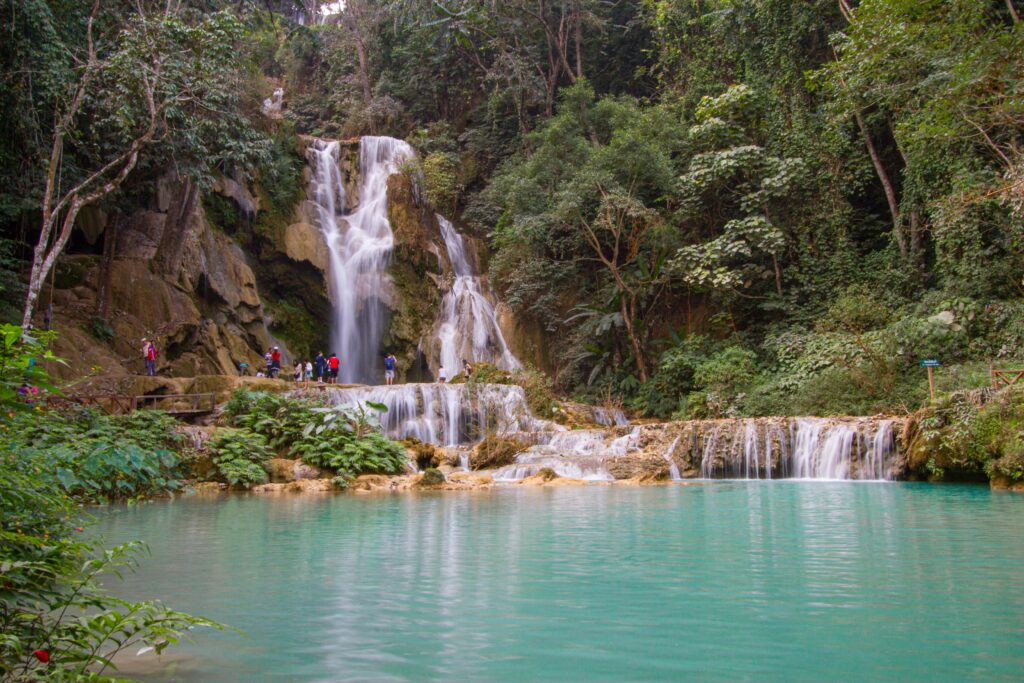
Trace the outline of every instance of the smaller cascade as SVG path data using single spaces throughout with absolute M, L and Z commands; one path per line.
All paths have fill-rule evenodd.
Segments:
M 282 118 L 283 100 L 284 92 L 283 88 L 276 88 L 273 92 L 271 97 L 263 100 L 262 107 L 262 113 L 269 118 L 276 119 Z
M 499 470 L 494 477 L 496 481 L 517 481 L 536 474 L 543 468 L 553 469 L 559 476 L 592 481 L 609 481 L 615 479 L 608 470 L 605 462 L 608 458 L 626 455 L 635 448 L 641 429 L 637 427 L 623 436 L 612 438 L 603 430 L 582 430 L 562 431 L 538 436 L 538 444 L 517 455 L 515 463 Z
M 682 479 L 680 471 L 673 458 L 676 449 L 681 438 L 681 436 L 677 436 L 673 441 L 664 455 L 665 458 L 669 464 L 669 471 L 671 480 L 678 481 Z
M 594 406 L 590 411 L 593 421 L 597 424 L 608 426 L 619 426 L 628 425 L 629 421 L 622 409 Z
M 468 254 L 466 241 L 448 220 L 438 214 L 437 218 L 443 240 L 455 277 L 450 290 L 444 295 L 436 327 L 440 350 L 439 362 L 450 378 L 461 371 L 463 359 L 472 362 L 490 362 L 505 370 L 513 370 L 522 367 L 510 350 L 498 324 L 492 299 L 494 295 L 487 290 L 480 276 L 476 274 Z
M 767 479 L 778 478 L 836 480 L 892 480 L 896 450 L 892 420 L 803 418 L 769 420 L 739 419 L 706 424 L 698 440 L 700 473 L 703 478 Z
M 330 398 L 336 405 L 364 406 L 370 402 L 384 405 L 388 409 L 379 416 L 385 435 L 396 439 L 415 438 L 423 442 L 448 447 L 472 443 L 481 440 L 485 434 L 504 434 L 523 433 L 542 438 L 546 432 L 565 429 L 559 425 L 535 418 L 530 413 L 523 388 L 516 386 L 488 384 L 404 384 L 400 385 L 345 388 L 329 391 Z M 467 454 L 462 465 L 467 468 L 469 464 Z

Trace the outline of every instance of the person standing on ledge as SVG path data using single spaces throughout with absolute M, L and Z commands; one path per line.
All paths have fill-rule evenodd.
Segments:
M 327 362 L 321 350 L 314 359 L 317 383 L 323 382 Z
M 385 381 L 386 385 L 390 386 L 394 384 L 395 371 L 396 365 L 396 357 L 390 352 L 384 357 L 385 375 Z
M 465 359 L 463 359 L 462 366 L 463 372 L 465 375 L 467 380 L 472 376 L 473 372 L 473 366 Z
M 313 374 L 313 364 L 307 360 L 304 366 L 304 375 L 305 383 L 308 384 L 312 380 Z
M 328 360 L 329 372 L 329 382 L 333 384 L 337 384 L 338 373 L 339 371 L 340 361 L 336 355 L 333 352 Z
M 444 384 L 446 381 L 446 372 L 443 365 L 439 368 L 438 373 L 437 380 L 440 384 Z
M 145 362 L 146 374 L 148 376 L 156 376 L 156 349 L 154 343 L 146 338 L 143 338 L 143 353 Z
M 278 346 L 274 346 L 271 353 L 271 377 L 277 378 L 281 369 L 281 353 Z

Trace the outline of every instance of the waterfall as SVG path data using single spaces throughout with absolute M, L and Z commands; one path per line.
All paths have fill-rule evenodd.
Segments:
M 523 389 L 517 386 L 486 384 L 405 384 L 401 385 L 345 388 L 329 391 L 330 398 L 337 405 L 364 406 L 369 401 L 387 406 L 387 411 L 380 415 L 381 426 L 388 437 L 399 439 L 413 437 L 423 442 L 449 447 L 476 442 L 489 433 L 501 434 L 524 433 L 539 435 L 548 431 L 563 430 L 561 426 L 533 417 L 528 407 Z
M 681 438 L 681 436 L 677 436 L 673 441 L 664 456 L 668 462 L 670 467 L 670 477 L 674 482 L 682 479 L 679 469 L 673 458 L 676 449 Z
M 442 238 L 454 272 L 454 280 L 450 290 L 444 296 L 438 318 L 437 333 L 440 349 L 439 363 L 446 371 L 449 378 L 460 372 L 463 359 L 473 362 L 490 362 L 505 370 L 513 370 L 522 366 L 510 351 L 498 324 L 493 305 L 481 277 L 477 274 L 467 254 L 466 242 L 450 222 L 441 215 L 437 216 Z
M 767 479 L 775 477 L 802 479 L 841 480 L 892 480 L 896 448 L 892 420 L 804 418 L 793 418 L 771 421 L 733 420 L 707 424 L 697 441 L 700 445 L 699 459 L 701 477 L 708 478 Z
M 345 383 L 372 382 L 377 376 L 381 340 L 387 320 L 386 301 L 392 284 L 387 273 L 393 246 L 393 234 L 387 216 L 387 179 L 398 170 L 401 163 L 414 155 L 412 148 L 403 141 L 386 137 L 364 136 L 360 141 L 359 157 L 360 177 L 359 201 L 354 211 L 346 216 L 346 197 L 342 175 L 338 166 L 340 145 L 337 141 L 313 140 L 309 153 L 313 169 L 310 195 L 318 210 L 319 221 L 330 255 L 329 284 L 335 315 L 331 338 L 333 353 L 337 353 L 341 361 L 339 379 Z

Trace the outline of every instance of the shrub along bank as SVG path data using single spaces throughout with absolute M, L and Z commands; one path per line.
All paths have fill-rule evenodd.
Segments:
M 990 480 L 993 486 L 1003 488 L 1024 486 L 1024 387 L 1010 387 L 1001 391 L 981 390 L 958 392 L 943 396 L 935 403 L 914 413 L 908 426 L 907 445 L 910 470 L 915 477 L 936 481 Z

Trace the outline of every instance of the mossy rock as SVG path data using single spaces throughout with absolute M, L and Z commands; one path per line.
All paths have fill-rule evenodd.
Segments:
M 560 475 L 551 468 L 549 467 L 543 467 L 533 476 L 539 478 L 543 481 L 548 482 L 560 478 Z
M 422 487 L 431 487 L 443 485 L 446 481 L 444 474 L 440 470 L 433 468 L 427 468 L 424 472 L 417 483 L 417 486 Z

